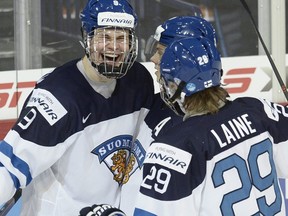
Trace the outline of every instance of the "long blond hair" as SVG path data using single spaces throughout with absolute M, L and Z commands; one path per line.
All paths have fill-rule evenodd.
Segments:
M 226 103 L 229 96 L 228 92 L 223 88 L 220 86 L 215 86 L 196 93 L 191 95 L 192 96 L 185 97 L 184 101 L 183 106 L 187 114 L 207 113 L 214 114 L 218 112 L 220 108 L 221 107 Z

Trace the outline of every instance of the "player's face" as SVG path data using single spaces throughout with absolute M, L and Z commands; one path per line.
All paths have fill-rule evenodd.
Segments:
M 157 78 L 158 83 L 159 82 L 160 76 L 160 65 L 161 59 L 163 55 L 166 48 L 167 47 L 161 44 L 159 42 L 156 47 L 156 51 L 152 57 L 150 59 L 155 65 L 154 67 L 156 70 L 155 74 Z
M 99 28 L 94 30 L 94 36 L 91 38 L 89 46 L 90 53 L 90 57 L 96 65 L 103 63 L 114 66 L 119 67 L 124 60 L 126 56 L 129 51 L 129 31 L 125 29 L 117 28 Z

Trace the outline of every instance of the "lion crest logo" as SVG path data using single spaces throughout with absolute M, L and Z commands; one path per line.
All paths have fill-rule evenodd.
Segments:
M 128 182 L 130 175 L 130 174 L 133 170 L 134 165 L 135 163 L 135 159 L 134 155 L 131 155 L 127 164 L 127 166 L 126 167 L 126 162 L 127 154 L 125 150 L 120 150 L 112 156 L 113 166 L 112 164 L 111 170 L 113 171 L 114 175 L 114 180 L 120 183 L 121 182 L 124 184 Z
M 120 184 L 126 184 L 129 180 L 130 176 L 138 169 L 140 169 L 143 165 L 144 160 L 146 152 L 139 141 L 137 140 L 132 144 L 132 135 L 120 135 L 122 136 L 117 136 L 110 139 L 93 149 L 92 153 L 97 155 L 101 164 L 103 161 L 113 174 L 113 179 Z

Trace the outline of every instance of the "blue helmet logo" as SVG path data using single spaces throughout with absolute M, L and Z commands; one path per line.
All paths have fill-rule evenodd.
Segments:
M 193 83 L 188 83 L 186 86 L 187 91 L 191 92 L 195 91 L 196 87 L 197 86 Z

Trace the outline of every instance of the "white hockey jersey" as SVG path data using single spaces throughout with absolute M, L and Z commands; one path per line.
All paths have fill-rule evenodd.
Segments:
M 165 122 L 169 123 L 169 119 L 159 124 L 157 131 L 158 135 L 147 151 L 146 157 L 144 161 L 144 179 L 141 185 L 140 193 L 137 201 L 134 216 L 234 216 L 276 216 L 286 216 L 285 204 L 279 183 L 279 178 L 288 178 L 288 108 L 281 105 L 253 98 L 240 98 L 226 104 L 216 115 L 209 115 L 195 116 L 173 126 L 165 127 Z
M 80 209 L 86 206 L 104 203 L 118 207 L 128 214 L 132 216 L 134 202 L 142 177 L 142 166 L 147 147 L 150 143 L 150 130 L 147 125 L 141 124 L 141 133 L 139 133 L 139 126 L 142 122 L 150 109 L 154 93 L 153 81 L 148 71 L 139 63 L 135 62 L 133 66 L 125 76 L 117 81 L 115 89 L 110 98 L 107 99 L 93 90 L 75 64 L 79 60 L 74 60 L 56 69 L 39 82 L 26 101 L 19 118 L 15 125 L 0 144 L 0 200 L 6 200 L 16 189 L 23 188 L 23 201 L 21 215 L 26 216 L 55 216 L 78 215 Z

